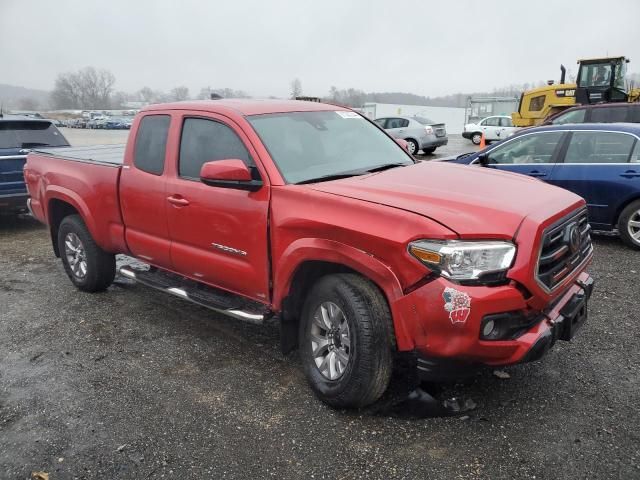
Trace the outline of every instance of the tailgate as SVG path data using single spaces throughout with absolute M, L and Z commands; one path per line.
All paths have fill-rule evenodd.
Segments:
M 26 157 L 25 155 L 13 155 L 11 156 L 0 156 L 0 196 L 13 194 L 26 193 L 26 188 L 23 173 L 23 168 L 25 163 Z

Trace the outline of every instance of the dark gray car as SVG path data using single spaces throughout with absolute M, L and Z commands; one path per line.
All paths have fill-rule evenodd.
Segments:
M 392 137 L 406 140 L 408 144 L 408 149 L 411 154 L 417 154 L 420 149 L 425 154 L 431 154 L 440 146 L 448 144 L 448 139 L 444 123 L 437 123 L 425 117 L 410 117 L 398 116 L 396 117 L 388 117 L 376 119 L 375 122 L 389 133 Z

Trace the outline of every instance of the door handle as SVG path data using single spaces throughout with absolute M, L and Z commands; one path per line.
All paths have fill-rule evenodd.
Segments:
M 640 177 L 640 173 L 634 170 L 628 170 L 623 173 L 619 175 L 622 177 L 629 178 Z
M 166 198 L 168 202 L 177 207 L 181 207 L 188 206 L 190 202 L 186 199 L 179 196 L 170 196 Z
M 529 176 L 538 177 L 545 177 L 547 173 L 534 170 L 528 173 Z
M 404 131 L 405 130 L 402 129 L 398 130 L 398 133 L 404 133 Z

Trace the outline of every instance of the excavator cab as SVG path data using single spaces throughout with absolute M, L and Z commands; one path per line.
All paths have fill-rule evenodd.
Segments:
M 625 102 L 629 99 L 625 84 L 626 64 L 630 61 L 624 57 L 609 57 L 605 58 L 580 60 L 578 62 L 579 66 L 576 89 L 576 103 L 583 104 L 591 104 L 605 102 Z

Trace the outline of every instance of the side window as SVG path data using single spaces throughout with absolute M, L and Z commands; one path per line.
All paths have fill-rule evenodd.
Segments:
M 486 119 L 485 120 L 483 123 L 484 126 L 498 126 L 499 124 L 499 118 L 497 117 L 490 117 Z
M 586 109 L 577 109 L 558 116 L 558 117 L 551 122 L 551 123 L 555 125 L 559 125 L 573 123 L 584 123 Z
M 545 95 L 541 95 L 531 98 L 531 99 L 529 103 L 529 110 L 532 111 L 540 111 L 543 109 L 545 102 Z
M 385 127 L 385 123 L 387 119 L 385 118 L 380 118 L 382 119 L 377 119 L 373 121 L 380 126 L 380 127 L 384 129 Z
M 624 122 L 628 121 L 627 118 L 628 107 L 602 107 L 598 108 L 593 108 L 591 114 L 591 121 L 595 123 L 605 123 Z
M 501 117 L 500 120 L 500 126 L 505 127 L 513 127 L 512 119 L 508 117 Z
M 389 118 L 387 122 L 386 128 L 388 129 L 401 128 L 403 127 L 403 119 L 399 118 Z
M 568 147 L 564 162 L 567 163 L 627 163 L 631 153 L 635 138 L 633 136 L 621 133 L 609 132 L 574 132 Z
M 134 160 L 135 167 L 143 171 L 156 175 L 162 175 L 164 168 L 166 145 L 170 121 L 170 115 L 148 115 L 142 118 L 138 129 L 135 143 Z
M 179 176 L 192 179 L 199 179 L 202 165 L 206 162 L 227 159 L 242 159 L 248 166 L 252 164 L 248 151 L 236 133 L 229 127 L 219 122 L 211 120 L 198 118 L 186 118 L 183 124 L 180 148 L 180 154 L 178 168 Z
M 550 163 L 564 132 L 548 132 L 521 136 L 497 147 L 489 153 L 489 162 L 495 164 L 539 164 Z
M 633 151 L 630 158 L 630 162 L 633 163 L 640 163 L 640 141 L 636 141 L 634 150 Z
M 409 120 L 405 119 L 400 119 L 400 127 L 403 128 L 408 127 L 409 125 Z

